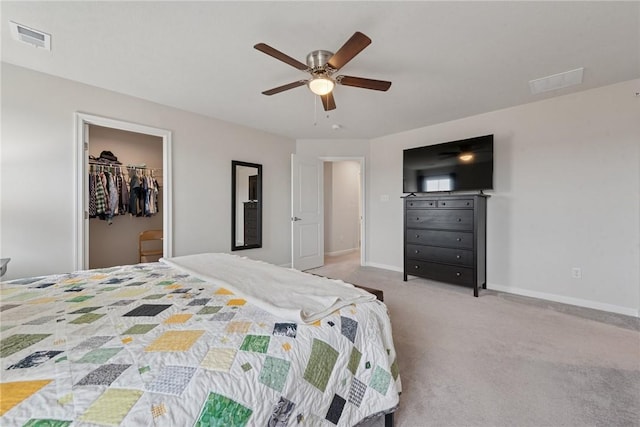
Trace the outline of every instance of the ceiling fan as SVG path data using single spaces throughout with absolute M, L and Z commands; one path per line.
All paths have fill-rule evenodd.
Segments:
M 335 53 L 324 50 L 316 50 L 309 53 L 306 59 L 307 65 L 287 55 L 264 43 L 255 44 L 254 48 L 311 75 L 309 79 L 297 81 L 261 92 L 265 95 L 272 95 L 307 84 L 313 93 L 321 97 L 322 103 L 325 111 L 334 110 L 336 106 L 333 94 L 333 90 L 336 84 L 380 91 L 387 91 L 392 82 L 344 75 L 332 76 L 371 43 L 371 39 L 360 32 L 355 32 L 351 38 Z

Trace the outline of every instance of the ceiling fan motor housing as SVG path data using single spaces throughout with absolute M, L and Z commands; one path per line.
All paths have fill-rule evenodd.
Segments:
M 308 66 L 312 72 L 321 71 L 319 70 L 326 71 L 326 67 L 329 60 L 334 54 L 332 52 L 325 50 L 317 50 L 310 52 L 307 56 L 306 61 Z

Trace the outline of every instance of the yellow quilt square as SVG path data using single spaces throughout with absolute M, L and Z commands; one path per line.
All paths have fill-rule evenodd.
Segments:
M 188 321 L 193 315 L 191 314 L 174 314 L 168 318 L 163 322 L 166 324 L 175 324 L 184 323 Z
M 165 289 L 169 289 L 173 290 L 174 289 L 178 289 L 182 287 L 182 285 L 176 283 L 176 284 L 169 285 L 165 287 Z
M 228 333 L 236 333 L 245 334 L 248 332 L 252 322 L 246 321 L 233 321 L 228 324 L 225 331 Z
M 137 288 L 131 287 L 133 288 L 124 289 L 117 293 L 118 294 L 113 295 L 114 298 L 127 298 L 136 297 L 148 292 L 148 289 L 142 288 Z
M 53 297 L 42 297 L 40 298 L 34 299 L 27 302 L 27 303 L 32 304 L 47 304 L 55 302 L 57 299 Z
M 201 367 L 209 370 L 227 372 L 230 370 L 237 352 L 237 350 L 232 348 L 215 348 L 208 351 L 201 363 Z
M 33 381 L 24 381 L 5 383 L 0 383 L 0 416 L 4 415 L 9 410 L 26 399 L 51 382 L 53 380 L 37 380 Z
M 143 392 L 139 390 L 123 389 L 107 389 L 99 398 L 95 400 L 87 410 L 79 419 L 88 422 L 97 424 L 117 426 L 121 424 L 123 420 L 131 409 L 139 399 Z
M 205 331 L 203 330 L 188 330 L 184 331 L 168 331 L 164 333 L 148 346 L 145 349 L 146 352 L 152 352 L 156 351 L 160 352 L 183 351 L 188 351 L 191 347 Z
M 233 292 L 230 291 L 225 288 L 220 288 L 214 293 L 217 295 L 234 295 Z
M 232 299 L 228 301 L 227 305 L 232 306 L 242 306 L 246 304 L 246 300 L 242 299 Z
M 152 405 L 151 408 L 152 415 L 155 419 L 167 413 L 167 411 L 166 406 L 163 404 L 165 403 L 161 403 L 157 405 Z

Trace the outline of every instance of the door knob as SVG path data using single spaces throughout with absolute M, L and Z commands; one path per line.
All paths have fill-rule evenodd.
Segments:
M 298 217 L 294 217 L 293 216 L 292 221 L 298 221 L 302 220 L 302 219 Z

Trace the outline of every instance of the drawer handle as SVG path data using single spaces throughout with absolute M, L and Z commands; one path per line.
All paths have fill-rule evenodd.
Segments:
M 470 202 L 467 202 L 466 205 L 469 206 L 470 204 Z
M 461 276 L 461 273 L 460 272 L 456 272 L 456 276 L 459 277 Z
M 421 236 L 419 235 L 414 236 L 417 238 L 418 238 Z
M 444 206 L 447 204 L 444 202 L 442 202 L 442 205 Z
M 418 265 L 415 265 L 414 267 L 416 270 L 420 268 Z
M 460 218 L 458 218 L 457 221 L 460 222 L 463 220 Z
M 461 259 L 461 255 L 456 255 L 456 259 Z
M 418 217 L 416 217 L 416 220 L 418 221 L 421 219 Z
M 419 250 L 415 250 L 415 253 L 418 254 L 421 252 Z
M 456 238 L 457 243 L 458 242 L 461 242 L 462 240 L 462 238 Z

